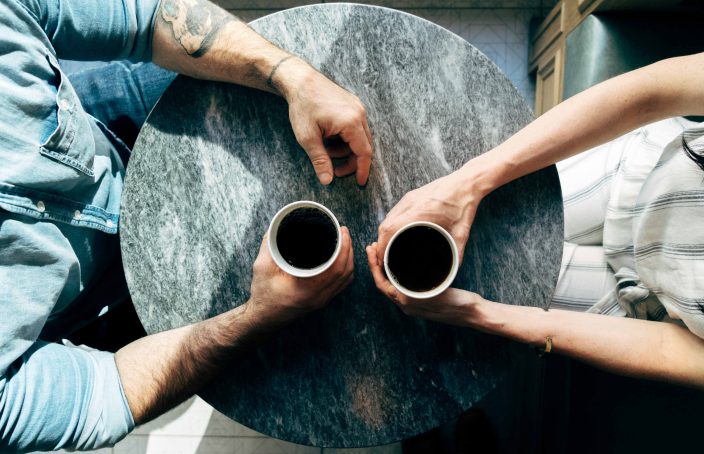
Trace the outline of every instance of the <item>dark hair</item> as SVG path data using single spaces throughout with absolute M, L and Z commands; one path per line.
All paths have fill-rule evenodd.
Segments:
M 685 133 L 682 136 L 682 145 L 687 156 L 691 159 L 704 171 L 704 155 L 701 151 L 699 152 L 695 151 L 690 147 L 685 139 Z

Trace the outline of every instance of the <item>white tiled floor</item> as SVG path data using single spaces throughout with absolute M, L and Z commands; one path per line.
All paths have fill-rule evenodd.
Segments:
M 138 428 L 112 448 L 101 449 L 93 452 L 99 454 L 323 454 L 401 454 L 400 444 L 362 449 L 322 449 L 285 442 L 267 437 L 231 420 L 214 409 L 200 398 L 194 397 L 158 418 Z

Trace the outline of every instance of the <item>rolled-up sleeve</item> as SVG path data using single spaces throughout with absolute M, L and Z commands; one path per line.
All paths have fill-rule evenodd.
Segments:
M 58 449 L 87 450 L 113 445 L 134 428 L 134 422 L 123 392 L 113 354 L 94 350 L 88 351 L 81 348 L 38 342 L 12 365 L 0 380 L 0 452 L 27 452 L 37 450 L 45 451 Z
M 151 61 L 154 24 L 160 0 L 20 0 L 44 30 L 55 49 L 59 58 L 74 60 L 109 60 L 126 59 L 134 61 Z
M 75 302 L 83 286 L 97 270 L 102 270 L 111 257 L 105 239 L 113 239 L 101 232 L 27 218 L 0 210 L 0 452 L 47 451 L 57 449 L 90 449 L 114 444 L 134 428 L 134 423 L 123 392 L 113 354 L 60 344 L 41 342 L 38 338 L 48 318 L 70 308 L 79 309 L 80 304 Z

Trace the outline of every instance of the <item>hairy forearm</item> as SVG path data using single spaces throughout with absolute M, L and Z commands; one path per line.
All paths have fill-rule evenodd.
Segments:
M 115 357 L 123 388 L 136 424 L 142 424 L 171 408 L 192 395 L 235 357 L 240 352 L 257 343 L 276 327 L 276 323 L 264 323 L 261 316 L 254 313 L 251 304 L 247 303 L 233 310 L 202 322 L 148 336 L 119 349 Z
M 236 17 L 207 0 L 163 0 L 157 15 L 153 45 L 153 61 L 162 67 L 197 78 L 235 83 L 272 92 L 286 96 L 291 87 L 304 82 L 313 72 L 312 68 L 300 59 L 278 48 L 259 35 Z
M 460 170 L 468 191 L 478 191 L 485 194 L 506 183 L 586 150 L 607 142 L 643 125 L 674 116 L 704 114 L 703 95 L 695 90 L 704 82 L 704 53 L 662 61 L 603 82 L 572 97 L 545 113 L 499 146 L 471 161 Z
M 547 336 L 552 340 L 552 352 L 565 355 L 615 373 L 641 378 L 656 379 L 704 388 L 704 341 L 685 328 L 673 324 L 602 315 L 555 310 L 545 311 L 541 309 L 487 302 L 475 306 L 466 320 L 468 325 L 486 332 L 502 336 L 538 347 L 545 347 Z

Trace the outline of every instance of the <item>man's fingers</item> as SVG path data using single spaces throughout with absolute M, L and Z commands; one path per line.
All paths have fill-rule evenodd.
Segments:
M 353 273 L 354 271 L 354 248 L 352 247 L 351 240 L 351 236 L 347 227 L 344 227 L 347 232 L 347 235 L 350 239 L 350 247 L 348 253 L 348 270 Z
M 361 184 L 366 184 L 366 180 L 370 173 L 372 156 L 373 154 L 373 141 L 371 133 L 368 124 L 366 115 L 362 123 L 364 131 L 368 141 L 370 149 L 370 154 L 368 157 L 368 162 L 365 160 L 362 165 L 366 168 L 366 176 L 365 183 L 360 183 Z M 358 168 L 361 166 L 358 162 Z M 358 182 L 359 183 L 359 179 Z
M 330 157 L 334 159 L 347 158 L 352 152 L 347 143 L 338 136 L 333 137 L 324 139 L 323 143 Z
M 258 257 L 270 256 L 268 249 L 268 231 L 263 235 L 262 239 L 258 253 Z
M 340 253 L 340 259 L 344 260 L 343 265 L 342 271 L 341 275 L 343 276 L 349 272 L 352 272 L 354 268 L 353 261 L 353 249 L 351 243 L 351 237 L 348 229 L 346 226 L 342 226 L 341 229 L 343 242 Z
M 357 158 L 354 154 L 348 158 L 346 162 L 336 167 L 335 168 L 335 177 L 344 177 L 353 174 L 357 169 Z
M 301 142 L 301 145 L 307 153 L 317 175 L 319 180 L 323 185 L 327 185 L 331 183 L 333 178 L 333 165 L 330 156 L 324 146 L 321 137 L 311 136 L 312 137 Z
M 268 247 L 268 230 L 267 230 L 262 237 L 262 241 L 261 241 L 259 253 L 260 253 L 265 249 L 263 248 Z
M 371 143 L 362 125 L 356 127 L 345 130 L 340 135 L 348 144 L 353 153 L 357 156 L 357 183 L 361 185 L 365 185 L 369 177 L 372 154 L 372 148 Z
M 345 268 L 342 275 L 346 277 L 342 283 L 336 291 L 336 294 L 340 292 L 349 285 L 352 281 L 354 277 L 354 252 L 352 246 L 348 250 L 348 255 L 347 255 Z M 346 226 L 342 228 L 347 229 Z
M 366 185 L 370 174 L 371 164 L 371 156 L 358 156 L 356 160 L 357 161 L 356 168 L 356 180 L 358 185 L 362 186 Z
M 373 140 L 372 137 L 368 124 L 366 117 L 365 118 L 362 124 L 366 135 L 370 144 L 373 144 Z

